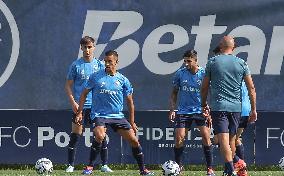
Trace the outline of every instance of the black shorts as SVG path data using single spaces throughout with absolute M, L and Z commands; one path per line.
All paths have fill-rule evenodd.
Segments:
M 107 118 L 95 117 L 92 122 L 94 123 L 95 127 L 99 126 L 103 126 L 105 127 L 109 126 L 115 131 L 119 130 L 117 129 L 121 129 L 130 130 L 132 128 L 130 124 L 127 120 L 128 119 L 122 118 Z
M 206 126 L 206 119 L 201 115 L 203 114 L 177 114 L 175 118 L 175 128 L 191 128 L 191 126 L 193 122 L 194 120 L 196 124 L 198 126 Z
M 234 135 L 238 132 L 237 131 L 239 124 L 241 112 L 235 112 L 217 111 L 212 111 L 211 114 L 213 127 L 216 134 L 223 133 L 229 133 Z
M 92 123 L 90 115 L 91 111 L 91 108 L 85 108 L 87 109 L 83 109 L 83 125 L 86 126 L 90 126 Z M 75 123 L 76 114 L 73 112 L 72 115 L 72 122 Z
M 245 129 L 247 127 L 248 123 L 249 116 L 243 116 L 240 118 L 240 122 L 238 128 L 244 128 Z

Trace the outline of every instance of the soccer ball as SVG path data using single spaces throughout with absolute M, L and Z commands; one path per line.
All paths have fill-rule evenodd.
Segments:
M 164 176 L 178 176 L 180 173 L 180 169 L 179 165 L 174 161 L 171 160 L 167 161 L 162 165 L 163 173 Z
M 284 158 L 283 156 L 280 160 L 278 165 L 281 169 L 282 170 L 284 171 Z
M 37 161 L 35 165 L 36 172 L 39 174 L 51 174 L 53 170 L 53 165 L 51 161 L 49 159 L 45 158 L 41 158 L 38 160 Z

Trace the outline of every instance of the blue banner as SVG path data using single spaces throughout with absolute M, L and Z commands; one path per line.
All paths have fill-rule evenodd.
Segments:
M 50 158 L 53 163 L 67 163 L 67 148 L 69 141 L 69 135 L 71 131 L 71 111 L 65 110 L 58 111 L 54 110 L 0 110 L 0 117 L 5 118 L 1 123 L 0 128 L 0 163 L 5 164 L 11 163 L 26 164 L 31 164 L 35 163 L 37 159 L 44 157 Z M 145 155 L 145 163 L 150 164 L 161 164 L 168 160 L 174 160 L 174 155 L 173 151 L 174 143 L 174 131 L 173 124 L 168 122 L 168 111 L 136 111 L 136 122 L 139 127 L 138 136 Z M 132 152 L 129 144 L 121 138 L 118 134 L 113 132 L 110 127 L 107 131 L 109 142 L 109 163 L 136 163 L 132 155 Z M 201 139 L 198 129 L 193 126 L 186 138 L 185 145 L 185 152 L 183 158 L 184 164 L 204 164 L 205 162 Z M 76 164 L 88 162 L 89 155 L 92 138 L 92 130 L 87 126 L 80 140 L 78 150 L 76 157 Z M 245 155 L 247 163 L 254 163 L 254 137 L 253 128 L 249 127 L 244 134 L 243 139 L 246 151 Z M 224 163 L 220 156 L 219 148 L 215 145 L 214 152 L 214 162 L 218 164 Z M 101 163 L 99 157 L 95 163 Z
M 259 114 L 259 118 L 256 125 L 256 140 L 255 145 L 256 151 L 256 164 L 261 165 L 277 165 L 281 158 L 284 157 L 284 123 L 283 112 L 263 112 Z
M 90 1 L 72 0 L 28 0 L 22 1 L 0 0 L 0 100 L 0 109 L 65 109 L 70 108 L 64 90 L 65 79 L 68 67 L 74 60 L 81 56 L 79 42 L 82 36 L 87 35 L 93 36 L 97 41 L 95 56 L 102 60 L 105 50 L 116 49 L 119 54 L 119 64 L 120 72 L 127 76 L 134 86 L 136 110 L 168 110 L 168 100 L 171 89 L 171 81 L 173 74 L 183 64 L 182 55 L 185 50 L 194 48 L 198 53 L 199 65 L 204 67 L 207 59 L 213 55 L 212 51 L 217 45 L 221 37 L 228 34 L 235 36 L 238 46 L 235 51 L 236 54 L 247 61 L 252 73 L 257 92 L 257 110 L 276 111 L 284 111 L 284 106 L 282 102 L 284 98 L 283 63 L 284 48 L 282 44 L 284 39 L 283 7 L 284 2 L 280 0 L 269 1 L 265 0 L 251 1 L 220 1 L 216 2 L 211 0 L 197 1 L 180 0 L 178 4 L 174 1 L 156 0 L 141 1 L 121 0 L 96 0 Z

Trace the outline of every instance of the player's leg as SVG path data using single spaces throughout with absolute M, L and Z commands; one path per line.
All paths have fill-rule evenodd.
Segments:
M 234 174 L 234 168 L 233 163 L 232 152 L 230 147 L 229 138 L 230 140 L 229 133 L 229 123 L 228 114 L 227 112 L 219 111 L 212 111 L 211 114 L 213 125 L 213 127 L 217 135 L 219 143 L 221 155 L 223 156 L 225 164 L 225 168 L 224 173 L 227 174 L 231 175 Z
M 236 147 L 236 154 L 240 159 L 244 160 L 244 147 L 242 143 L 241 136 L 244 130 L 244 128 L 238 128 L 237 134 L 236 137 L 236 143 L 235 141 Z
M 85 167 L 82 173 L 82 174 L 87 175 L 88 175 L 92 174 L 93 170 L 93 168 L 94 162 L 97 157 L 99 154 L 101 150 L 103 138 L 104 140 L 106 133 L 106 127 L 105 122 L 103 118 L 95 118 L 94 121 L 95 127 L 93 130 L 94 135 L 94 139 L 93 139 L 91 148 L 90 152 L 89 161 L 88 165 Z
M 129 123 L 126 119 L 120 119 L 122 120 L 118 123 L 112 125 L 113 129 L 119 133 L 122 137 L 124 139 L 127 141 L 128 141 L 132 148 L 132 153 L 137 162 L 139 168 L 140 174 L 141 175 L 154 175 L 154 174 L 145 168 L 144 160 L 144 156 L 142 148 L 134 132 Z
M 240 120 L 240 122 L 238 128 L 236 139 L 236 154 L 240 159 L 244 160 L 245 156 L 244 158 L 244 147 L 241 140 L 241 137 L 244 130 L 247 127 L 248 123 L 248 118 L 250 117 L 246 116 L 242 116 Z
M 101 168 L 101 172 L 113 172 L 108 166 L 107 164 L 108 160 L 108 145 L 107 134 L 102 142 L 101 152 L 100 153 L 102 165 Z
M 202 138 L 203 148 L 204 153 L 206 161 L 207 169 L 207 176 L 215 176 L 213 168 L 213 148 L 211 143 L 210 134 L 210 130 L 207 126 L 206 121 L 202 119 L 203 120 L 195 120 L 197 126 L 200 132 Z M 201 114 L 200 116 L 202 118 L 203 118 Z
M 178 114 L 175 119 L 175 145 L 174 149 L 175 161 L 181 168 L 182 170 L 182 157 L 184 150 L 184 144 L 185 136 L 190 128 L 192 123 L 192 119 L 189 117 L 183 117 L 183 115 L 180 115 Z
M 70 140 L 68 146 L 68 167 L 66 168 L 66 172 L 73 172 L 74 170 L 74 164 L 75 158 L 78 142 L 83 130 L 83 125 L 76 124 L 75 121 L 76 114 L 73 113 L 72 118 L 72 131 L 69 137 L 70 137 Z

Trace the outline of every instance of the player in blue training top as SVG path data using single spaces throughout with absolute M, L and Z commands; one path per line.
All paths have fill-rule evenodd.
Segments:
M 257 119 L 256 104 L 256 93 L 249 69 L 246 63 L 241 59 L 233 55 L 232 54 L 235 47 L 234 39 L 230 36 L 224 36 L 220 42 L 219 46 L 220 48 L 220 54 L 209 59 L 206 66 L 205 76 L 202 82 L 201 94 L 202 100 L 202 110 L 205 115 L 209 115 L 211 109 L 211 115 L 214 129 L 218 138 L 221 153 L 224 159 L 225 165 L 223 176 L 247 176 L 246 167 L 246 163 L 242 160 L 236 157 L 235 152 L 235 141 L 240 118 L 242 105 L 241 101 L 241 87 L 243 80 L 245 81 L 250 99 L 251 106 L 251 110 L 249 118 L 249 122 L 253 122 Z M 210 110 L 207 104 L 207 97 L 210 86 Z
M 75 123 L 75 119 L 78 108 L 79 98 L 90 75 L 101 70 L 105 68 L 104 64 L 100 61 L 94 57 L 93 53 L 95 49 L 95 41 L 92 37 L 86 36 L 80 40 L 81 49 L 83 52 L 83 57 L 76 60 L 72 63 L 69 69 L 66 82 L 65 87 L 66 92 L 73 110 L 72 127 L 72 131 L 70 135 L 70 141 L 68 147 L 68 166 L 66 172 L 74 172 L 74 163 L 77 145 L 79 138 L 82 134 L 83 128 L 83 123 L 79 124 Z M 108 152 L 107 146 L 107 142 L 104 138 L 101 154 L 102 165 L 101 170 L 103 172 L 112 172 L 112 170 L 107 166 Z M 91 103 L 92 96 L 90 92 L 87 96 L 85 104 L 84 103 L 83 113 L 85 117 L 85 125 L 89 125 L 90 121 L 90 114 L 92 102 Z
M 104 59 L 106 68 L 95 74 L 92 74 L 83 91 L 80 98 L 79 108 L 76 119 L 76 123 L 80 124 L 83 119 L 83 106 L 89 92 L 92 91 L 92 105 L 91 120 L 95 123 L 95 127 L 93 130 L 95 138 L 93 141 L 90 154 L 89 164 L 85 168 L 82 174 L 89 175 L 93 173 L 93 163 L 102 147 L 102 142 L 105 137 L 107 126 L 111 126 L 113 130 L 117 132 L 125 139 L 129 142 L 132 148 L 132 153 L 138 164 L 140 172 L 140 175 L 155 175 L 144 167 L 144 157 L 141 146 L 135 134 L 137 133 L 137 127 L 134 120 L 134 107 L 132 95 L 133 91 L 132 86 L 127 78 L 117 71 L 118 55 L 116 51 L 110 50 L 105 53 L 105 57 Z M 123 113 L 122 114 L 124 98 L 126 98 L 129 112 L 129 123 Z
M 191 127 L 192 122 L 195 121 L 196 124 L 201 133 L 205 158 L 206 158 L 207 170 L 207 176 L 215 176 L 213 169 L 213 155 L 211 142 L 210 137 L 210 130 L 207 125 L 211 123 L 210 118 L 206 118 L 202 116 L 201 102 L 201 98 L 200 93 L 201 83 L 205 75 L 205 71 L 202 67 L 198 66 L 197 59 L 197 52 L 194 50 L 189 50 L 184 53 L 183 57 L 185 66 L 177 71 L 174 76 L 173 83 L 173 88 L 170 99 L 170 106 L 169 121 L 175 121 L 175 146 L 174 150 L 175 156 L 175 161 L 182 167 L 181 159 L 184 149 L 184 144 L 185 136 L 188 131 Z M 179 99 L 178 110 L 175 114 L 175 109 L 177 100 L 177 95 Z

